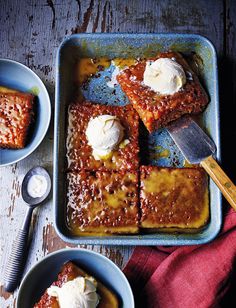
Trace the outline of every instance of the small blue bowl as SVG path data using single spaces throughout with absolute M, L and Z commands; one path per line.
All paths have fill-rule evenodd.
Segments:
M 73 249 L 63 249 L 50 254 L 39 262 L 27 273 L 22 282 L 19 289 L 17 301 L 17 308 L 32 308 L 35 303 L 37 302 L 45 291 L 52 283 L 56 278 L 63 264 L 68 261 L 71 261 L 80 267 L 85 269 L 93 276 L 102 282 L 106 286 L 115 292 L 120 301 L 119 308 L 134 308 L 134 300 L 131 288 L 125 276 L 119 268 L 110 260 L 104 256 L 93 251 L 79 248 L 75 248 Z
M 24 149 L 0 149 L 0 166 L 4 166 L 12 164 L 17 162 L 23 159 L 32 153 L 39 145 L 43 139 L 48 129 L 50 121 L 51 115 L 51 105 L 49 96 L 47 91 L 42 81 L 34 72 L 24 65 L 18 62 L 12 60 L 6 59 L 0 59 L 0 86 L 2 86 L 37 95 L 36 104 L 36 114 L 35 121 L 33 125 L 33 130 L 30 134 L 29 139 Z

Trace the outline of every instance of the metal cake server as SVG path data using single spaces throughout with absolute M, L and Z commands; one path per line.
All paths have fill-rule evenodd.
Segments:
M 42 203 L 48 196 L 50 192 L 51 188 L 51 181 L 50 177 L 48 173 L 43 167 L 37 166 L 28 171 L 23 180 L 22 185 L 21 191 L 23 200 L 25 201 L 28 207 L 22 226 L 19 231 L 13 243 L 11 253 L 6 267 L 4 279 L 4 287 L 5 291 L 9 292 L 13 292 L 19 284 L 24 268 L 26 262 L 27 256 L 28 237 L 31 220 L 32 214 L 34 209 Z M 27 189 L 27 185 L 31 177 L 36 174 L 44 176 L 47 182 L 47 188 L 44 194 L 40 197 L 33 197 L 28 193 Z
M 216 148 L 215 144 L 207 135 L 190 116 L 185 116 L 171 123 L 166 127 L 170 135 L 189 163 L 194 164 L 200 164 L 205 170 L 209 175 L 221 191 L 224 196 L 233 208 L 236 210 L 236 187 L 233 183 L 224 172 L 216 161 L 213 157 L 216 152 Z

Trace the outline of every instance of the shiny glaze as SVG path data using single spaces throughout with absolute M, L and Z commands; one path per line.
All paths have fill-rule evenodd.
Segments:
M 72 233 L 77 234 L 85 232 L 95 232 L 99 234 L 107 233 L 134 233 L 138 231 L 138 220 L 139 216 L 138 211 L 138 173 L 135 171 L 112 172 L 108 171 L 87 172 L 82 170 L 78 173 L 69 173 L 67 178 L 68 180 L 68 189 L 67 198 L 68 202 L 67 207 L 67 223 Z
M 203 169 L 199 168 L 162 168 L 150 166 L 141 166 L 141 193 L 140 193 L 142 217 L 141 218 L 141 226 L 145 228 L 168 228 L 172 227 L 183 228 L 199 228 L 205 225 L 209 217 L 209 208 L 208 185 L 207 177 Z
M 118 170 L 122 169 L 127 170 L 138 170 L 139 162 L 138 152 L 139 154 L 138 135 L 139 119 L 138 115 L 131 106 L 118 107 L 93 104 L 86 102 L 82 103 L 72 104 L 69 108 L 68 114 L 69 120 L 67 134 L 67 154 L 68 168 L 71 170 L 78 170 L 82 169 L 89 170 Z M 124 134 L 124 140 L 127 140 L 126 144 L 121 143 L 121 146 L 105 159 L 99 160 L 95 160 L 92 154 L 92 148 L 88 143 L 87 138 L 85 133 L 89 120 L 101 114 L 109 114 L 117 116 L 125 129 Z
M 33 111 L 34 97 L 32 94 L 19 92 L 15 90 L 4 87 L 0 87 L 0 147 L 7 148 L 22 148 L 25 146 L 28 129 L 33 117 Z
M 111 65 L 111 60 L 105 57 L 102 57 L 97 59 L 89 58 L 82 58 L 77 62 L 75 70 L 75 81 L 80 85 L 87 81 L 87 80 L 99 71 L 103 70 Z
M 56 286 L 60 287 L 66 282 L 74 279 L 78 277 L 78 276 L 87 277 L 92 276 L 71 262 L 67 262 L 67 263 L 63 265 L 61 272 L 58 274 L 58 278 L 57 279 L 52 285 L 56 285 Z M 109 289 L 99 281 L 97 281 L 97 291 L 101 298 L 99 303 L 97 307 L 100 308 L 118 308 L 119 305 L 117 297 L 114 292 Z M 45 292 L 38 303 L 34 305 L 34 308 L 59 308 L 59 305 L 56 298 L 54 297 L 49 296 L 46 290 Z
M 160 127 L 164 126 L 169 122 L 174 120 L 187 113 L 199 113 L 205 108 L 208 102 L 208 98 L 206 93 L 200 84 L 197 76 L 193 72 L 183 57 L 178 52 L 164 52 L 157 55 L 158 56 L 149 60 L 161 58 L 175 58 L 178 63 L 181 64 L 185 71 L 188 80 L 181 90 L 171 95 L 161 95 L 155 92 L 143 84 L 143 76 L 146 65 L 146 61 L 140 61 L 135 65 L 123 70 L 117 77 L 117 79 L 120 84 L 122 89 L 126 94 L 132 104 L 139 114 L 150 133 Z

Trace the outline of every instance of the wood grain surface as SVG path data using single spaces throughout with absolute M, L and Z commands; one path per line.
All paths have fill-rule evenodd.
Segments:
M 88 32 L 149 32 L 164 32 L 197 33 L 205 36 L 211 40 L 217 49 L 220 67 L 220 97 L 221 119 L 222 149 L 222 160 L 224 169 L 234 181 L 236 180 L 235 155 L 232 147 L 236 139 L 235 112 L 236 90 L 236 36 L 235 32 L 236 22 L 236 1 L 232 0 L 191 0 L 170 0 L 166 1 L 144 0 L 112 0 L 108 1 L 96 0 L 10 0 L 6 1 L 2 0 L 0 12 L 0 57 L 13 59 L 27 65 L 43 80 L 50 94 L 52 105 L 52 112 L 54 107 L 55 65 L 55 59 L 57 48 L 62 40 L 73 33 Z M 14 237 L 22 221 L 26 208 L 20 196 L 20 189 L 23 176 L 32 167 L 38 165 L 46 167 L 52 175 L 53 163 L 52 159 L 53 147 L 53 118 L 49 130 L 44 140 L 37 150 L 24 160 L 11 166 L 0 168 L 0 286 L 0 308 L 15 307 L 17 291 L 12 295 L 4 292 L 2 286 L 4 270 Z M 52 199 L 35 211 L 32 225 L 33 235 L 26 270 L 49 253 L 63 247 L 69 246 L 58 238 L 53 227 Z M 88 246 L 87 248 L 97 251 L 109 257 L 121 268 L 125 265 L 132 251 L 133 247 Z

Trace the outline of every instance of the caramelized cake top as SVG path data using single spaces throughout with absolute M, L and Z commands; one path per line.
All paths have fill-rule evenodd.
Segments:
M 7 91 L 9 92 L 0 91 L 0 147 L 7 148 L 22 148 L 25 146 L 28 129 L 31 122 L 32 121 L 33 111 L 34 96 L 31 94 L 14 91 Z
M 82 170 L 78 173 L 68 173 L 68 191 L 67 195 L 68 199 L 67 210 L 67 220 L 69 227 L 73 233 L 79 234 L 82 232 L 107 233 L 133 233 L 138 231 L 138 220 L 139 216 L 138 209 L 138 173 L 135 171 L 110 172 L 106 171 L 88 172 Z
M 58 275 L 57 280 L 51 285 L 55 286 L 62 287 L 63 284 L 76 278 L 80 276 L 84 277 L 88 277 L 89 275 L 88 273 L 71 262 L 67 262 L 67 263 L 63 265 L 61 270 L 59 274 Z M 98 308 L 118 308 L 119 305 L 118 300 L 116 295 L 99 281 L 97 281 L 97 291 L 101 298 L 99 304 L 98 303 Z M 39 302 L 34 305 L 34 308 L 59 308 L 59 305 L 57 300 L 56 297 L 48 296 L 47 289 L 40 299 Z
M 141 166 L 141 193 L 140 193 L 142 217 L 141 218 L 141 226 L 145 228 L 162 228 L 166 227 L 189 228 L 199 228 L 205 225 L 209 217 L 208 179 L 204 170 L 200 168 L 163 168 L 151 166 Z
M 69 105 L 69 113 L 67 141 L 67 150 L 68 170 L 78 170 L 82 169 L 89 170 L 117 170 L 121 169 L 132 170 L 138 169 L 139 165 L 139 159 L 138 155 L 139 151 L 138 139 L 139 129 L 139 117 L 135 110 L 129 105 L 121 107 L 113 106 L 109 106 L 98 104 L 94 104 L 88 102 L 78 103 Z M 117 150 L 113 151 L 112 155 L 105 159 L 97 160 L 92 156 L 92 148 L 88 143 L 86 135 L 86 130 L 90 119 L 105 114 L 113 115 L 117 117 L 124 128 L 124 136 L 123 140 L 127 140 L 127 145 L 125 142 L 121 142 Z
M 150 133 L 159 127 L 165 126 L 169 122 L 174 120 L 187 113 L 199 113 L 204 109 L 208 102 L 208 98 L 206 92 L 202 87 L 196 74 L 192 70 L 180 53 L 174 52 L 164 52 L 159 54 L 155 57 L 147 60 L 153 61 L 162 58 L 168 58 L 173 59 L 183 67 L 187 78 L 187 81 L 183 87 L 176 93 L 169 95 L 162 95 L 154 91 L 143 83 L 143 78 L 146 65 L 146 61 L 143 60 L 123 70 L 117 77 L 117 79 L 122 89 L 126 94 L 132 104 L 139 114 Z

